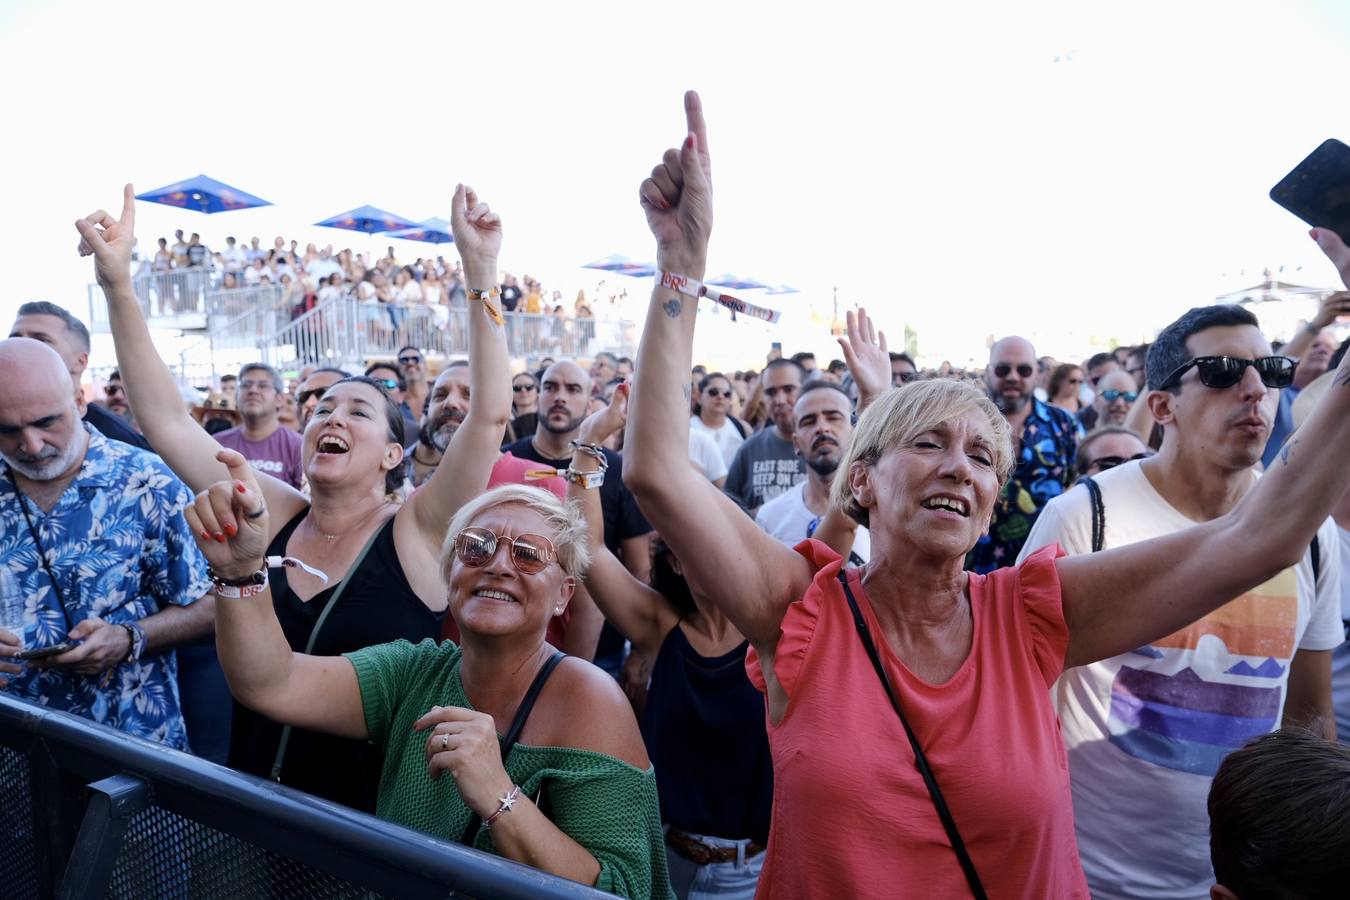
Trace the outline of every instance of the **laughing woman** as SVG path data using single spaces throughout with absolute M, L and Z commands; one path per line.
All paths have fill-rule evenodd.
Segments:
M 717 605 L 753 646 L 746 665 L 765 696 L 776 792 L 759 897 L 1087 897 L 1087 888 L 1077 856 L 1065 753 L 1048 689 L 1064 669 L 1126 652 L 1177 630 L 1295 563 L 1350 482 L 1342 456 L 1318 451 L 1350 443 L 1350 360 L 1302 428 L 1302 437 L 1231 514 L 1169 536 L 1089 555 L 1064 558 L 1048 547 L 1018 566 L 980 575 L 962 571 L 964 558 L 986 527 L 1013 460 L 1009 426 L 983 391 L 943 379 L 890 388 L 889 360 L 864 316 L 853 317 L 845 350 L 865 400 L 871 399 L 833 484 L 831 503 L 870 529 L 872 554 L 867 567 L 844 570 L 838 556 L 813 540 L 789 550 L 769 537 L 684 462 L 694 324 L 713 216 L 706 134 L 698 97 L 686 95 L 687 139 L 666 154 L 639 189 L 663 274 L 653 293 L 636 368 L 624 476 L 646 515 L 681 561 L 691 590 Z M 828 202 L 807 203 L 816 232 L 845 229 Z M 1314 234 L 1348 279 L 1350 252 L 1330 230 Z M 1239 377 L 1258 380 L 1256 368 L 1246 367 Z
M 446 589 L 437 564 L 448 522 L 461 505 L 484 489 L 510 409 L 509 371 L 503 331 L 485 305 L 495 284 L 501 237 L 500 219 L 468 189 L 460 185 L 453 199 L 453 228 L 470 289 L 481 289 L 486 300 L 470 307 L 471 406 L 435 476 L 402 507 L 386 499 L 391 481 L 400 470 L 405 439 L 399 411 L 377 383 L 359 377 L 337 382 L 325 392 L 304 432 L 301 461 L 311 490 L 310 497 L 263 473 L 258 478 L 268 509 L 267 555 L 297 558 L 330 576 L 327 581 L 303 569 L 279 569 L 273 576 L 272 602 L 289 648 L 328 657 L 401 638 L 416 641 L 437 635 L 446 609 Z M 217 457 L 221 447 L 186 414 L 175 381 L 155 349 L 132 288 L 129 261 L 134 239 L 134 196 L 128 184 L 120 219 L 99 211 L 78 222 L 82 254 L 94 254 L 97 279 L 106 296 L 117 355 L 129 398 L 148 439 L 179 477 L 197 492 L 229 476 Z M 360 809 L 374 811 L 381 760 L 379 752 L 364 740 L 334 737 L 302 728 L 288 729 L 263 714 L 235 704 L 229 765 Z M 228 539 L 224 532 L 210 535 L 218 543 Z

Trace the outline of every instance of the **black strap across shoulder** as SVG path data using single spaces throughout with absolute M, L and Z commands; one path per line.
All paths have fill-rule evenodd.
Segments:
M 845 572 L 842 568 L 837 575 L 844 592 L 864 647 L 876 671 L 891 704 L 900 719 L 914 754 L 916 766 L 922 777 L 974 897 L 978 900 L 987 900 L 986 893 L 923 751 L 907 719 L 884 670 L 868 627 L 849 585 Z
M 1090 476 L 1083 476 L 1079 481 L 1088 491 L 1091 499 L 1092 507 L 1092 537 L 1091 552 L 1100 552 L 1104 547 L 1105 513 L 1101 490 L 1097 482 Z
M 556 667 L 567 655 L 561 652 L 555 652 L 542 666 L 529 687 L 521 702 L 506 734 L 500 739 L 501 757 L 504 765 L 507 756 L 516 743 L 546 682 Z M 470 819 L 460 840 L 461 845 L 471 846 L 480 831 L 482 820 L 471 813 Z

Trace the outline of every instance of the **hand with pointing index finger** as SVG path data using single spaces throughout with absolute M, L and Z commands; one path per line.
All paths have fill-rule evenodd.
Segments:
M 232 579 L 247 576 L 261 567 L 266 554 L 268 525 L 268 515 L 260 488 L 250 465 L 243 456 L 234 450 L 222 449 L 216 455 L 216 459 L 227 467 L 231 479 L 217 482 L 197 495 L 194 502 L 184 510 L 185 518 L 212 569 L 223 577 Z
M 123 206 L 120 218 L 114 219 L 101 208 L 74 223 L 81 237 L 77 248 L 81 256 L 94 255 L 96 280 L 106 290 L 116 285 L 131 284 L 130 262 L 134 243 L 135 199 L 133 186 L 129 183 L 124 186 Z
M 695 91 L 687 91 L 684 98 L 687 133 L 679 148 L 666 150 L 662 160 L 640 186 L 640 201 L 650 228 L 657 241 L 657 264 L 663 270 L 701 280 L 706 266 L 707 248 L 713 223 L 712 184 L 706 130 L 700 98 Z

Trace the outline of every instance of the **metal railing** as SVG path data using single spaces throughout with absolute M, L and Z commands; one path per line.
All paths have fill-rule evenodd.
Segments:
M 435 305 L 360 301 L 349 295 L 323 303 L 271 334 L 260 336 L 256 345 L 262 360 L 282 371 L 310 364 L 330 365 L 357 364 L 375 358 L 393 358 L 401 346 L 416 346 L 429 354 L 449 357 L 468 354 L 467 309 Z M 530 359 L 545 357 L 584 357 L 604 349 L 622 356 L 634 354 L 636 343 L 636 323 L 620 319 L 572 318 L 508 312 L 505 316 L 508 351 L 514 357 Z
M 140 274 L 133 278 L 133 289 L 139 301 L 143 315 L 149 320 L 153 319 L 178 321 L 187 320 L 185 327 L 202 327 L 197 322 L 204 322 L 207 311 L 207 296 L 213 289 L 212 271 L 206 268 L 192 268 Z M 97 283 L 87 286 L 90 309 L 89 323 L 91 330 L 105 332 L 109 330 L 106 302 Z
M 0 896 L 10 900 L 37 898 L 190 898 L 204 900 L 262 897 L 329 898 L 603 898 L 613 895 L 416 831 L 120 733 L 69 714 L 43 709 L 0 694 Z

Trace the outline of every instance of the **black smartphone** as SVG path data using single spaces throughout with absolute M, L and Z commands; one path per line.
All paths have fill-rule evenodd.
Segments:
M 52 645 L 27 649 L 14 654 L 11 658 L 21 660 L 37 660 L 47 658 L 67 651 L 79 645 L 80 641 L 65 641 Z
M 779 341 L 775 341 L 771 343 L 771 350 L 780 352 L 781 354 L 782 348 L 782 343 Z
M 1350 245 L 1350 147 L 1336 139 L 1327 139 L 1272 188 L 1269 195 L 1272 200 L 1310 225 L 1333 230 Z

